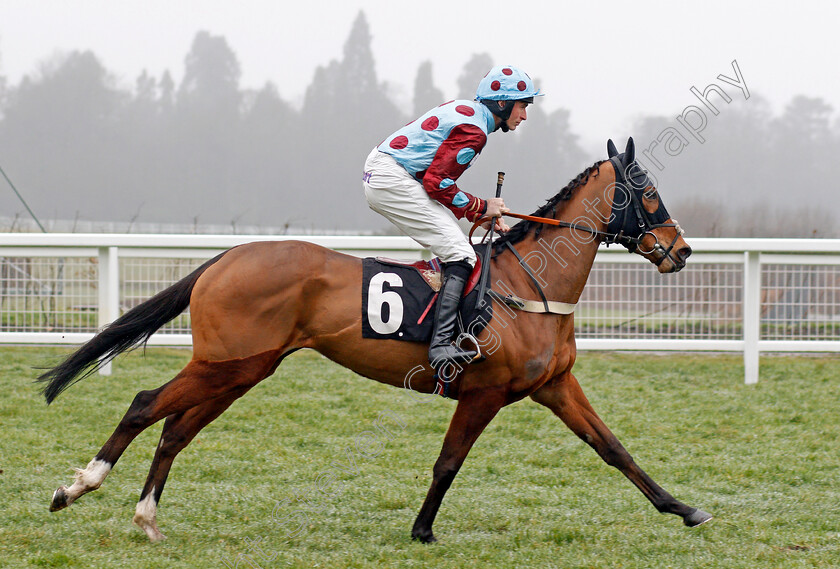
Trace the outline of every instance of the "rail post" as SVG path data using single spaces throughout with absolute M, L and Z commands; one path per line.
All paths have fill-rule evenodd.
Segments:
M 757 384 L 759 377 L 759 349 L 761 310 L 761 260 L 759 251 L 746 251 L 744 255 L 744 261 L 742 326 L 744 346 L 744 362 L 745 384 Z
M 98 264 L 98 328 L 100 329 L 117 319 L 119 315 L 119 257 L 118 246 L 99 247 Z M 112 369 L 110 362 L 101 367 L 99 371 L 100 375 L 111 375 Z

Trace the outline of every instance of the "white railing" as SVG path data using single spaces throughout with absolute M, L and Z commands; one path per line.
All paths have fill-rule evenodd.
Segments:
M 694 251 L 687 268 L 675 275 L 659 275 L 647 261 L 618 247 L 601 248 L 576 315 L 577 345 L 582 350 L 732 351 L 744 353 L 745 382 L 757 383 L 760 352 L 840 352 L 840 240 L 770 239 L 689 239 Z M 406 237 L 340 236 L 250 236 L 82 234 L 0 234 L 0 343 L 82 343 L 121 313 L 189 273 L 203 261 L 235 245 L 260 240 L 301 239 L 359 256 L 384 256 L 419 259 L 427 253 Z M 165 326 L 149 340 L 152 345 L 190 345 L 188 312 Z

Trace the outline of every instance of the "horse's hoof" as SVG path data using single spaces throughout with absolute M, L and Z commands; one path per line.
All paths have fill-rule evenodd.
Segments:
M 714 517 L 712 515 L 702 510 L 694 508 L 693 512 L 684 517 L 684 524 L 689 527 L 696 527 L 706 523 Z
M 424 531 L 412 531 L 412 539 L 424 543 L 433 543 L 437 541 L 437 540 L 431 531 L 426 532 Z
M 60 486 L 54 493 L 52 497 L 51 503 L 49 508 L 50 512 L 58 511 L 65 508 L 70 505 L 68 499 L 65 486 Z
M 134 524 L 144 531 L 151 543 L 159 542 L 166 539 L 166 536 L 160 532 L 155 522 L 149 522 L 136 516 L 132 519 Z

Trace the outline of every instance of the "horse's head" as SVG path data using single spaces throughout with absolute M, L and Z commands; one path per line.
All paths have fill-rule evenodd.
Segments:
M 630 138 L 623 153 L 619 154 L 612 140 L 607 143 L 608 155 L 616 174 L 615 190 L 613 196 L 612 213 L 607 230 L 613 237 L 606 241 L 620 243 L 630 251 L 645 257 L 657 266 L 660 273 L 677 272 L 683 268 L 692 250 L 682 237 L 683 232 L 676 220 L 671 218 L 662 201 L 655 185 L 646 172 L 636 163 L 634 141 Z

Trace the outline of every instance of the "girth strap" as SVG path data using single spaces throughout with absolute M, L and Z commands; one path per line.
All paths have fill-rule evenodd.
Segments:
M 577 304 L 572 304 L 555 301 L 544 301 L 526 300 L 512 294 L 504 296 L 492 289 L 488 291 L 492 297 L 512 308 L 526 312 L 545 314 L 568 315 L 574 313 Z

